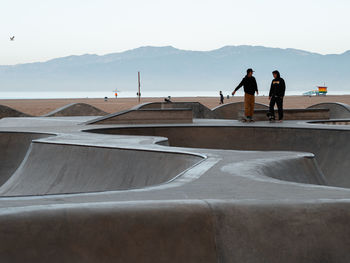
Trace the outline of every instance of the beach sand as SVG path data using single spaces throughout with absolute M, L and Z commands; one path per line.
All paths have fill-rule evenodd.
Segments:
M 31 115 L 38 116 L 46 114 L 58 108 L 71 103 L 86 103 L 94 106 L 106 112 L 111 113 L 128 109 L 138 104 L 138 98 L 109 98 L 106 103 L 103 98 L 82 98 L 80 99 L 22 99 L 0 100 L 0 105 L 5 105 Z M 320 96 L 316 97 L 298 96 L 286 96 L 284 102 L 284 108 L 304 108 L 318 103 L 327 102 L 338 102 L 345 103 L 350 105 L 350 95 L 337 95 L 335 96 Z M 199 102 L 211 109 L 219 105 L 219 97 L 190 97 L 188 98 L 172 98 L 172 102 Z M 153 102 L 160 102 L 164 101 L 164 98 L 142 98 L 140 103 Z M 256 102 L 266 104 L 268 104 L 268 97 L 264 96 L 256 96 Z M 228 99 L 225 98 L 225 103 L 229 103 L 243 101 L 243 97 L 237 97 L 239 96 Z

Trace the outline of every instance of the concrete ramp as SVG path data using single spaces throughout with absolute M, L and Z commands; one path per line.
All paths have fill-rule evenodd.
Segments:
M 212 110 L 216 118 L 221 119 L 239 119 L 239 112 L 244 109 L 244 102 L 236 102 L 234 103 L 230 103 L 221 105 L 213 109 Z M 263 109 L 267 110 L 268 108 L 268 106 L 263 104 L 257 103 L 255 103 L 255 109 Z
M 72 202 L 68 205 L 37 206 L 25 208 L 23 212 L 18 212 L 17 208 L 3 209 L 0 215 L 0 227 L 1 241 L 0 258 L 3 263 L 140 263 L 215 263 L 217 257 L 214 236 L 213 216 L 209 207 L 204 201 L 185 201 L 177 202 L 172 200 L 167 202 L 152 201 L 140 202 L 98 202 L 90 205 Z
M 193 119 L 191 109 L 182 109 L 179 108 L 175 109 L 139 109 L 141 110 L 133 109 L 111 114 L 89 121 L 85 124 L 102 124 L 106 125 L 111 124 L 138 124 L 171 123 L 192 123 Z
M 103 116 L 109 114 L 91 105 L 83 103 L 73 103 L 64 106 L 53 111 L 45 115 L 42 116 L 45 117 L 55 117 L 74 116 Z
M 319 103 L 321 104 L 316 104 L 309 107 L 307 108 L 310 109 L 321 108 L 325 109 L 329 109 L 329 114 L 331 119 L 337 119 L 350 118 L 350 105 L 349 105 L 342 103 Z
M 40 195 L 52 194 L 75 193 L 109 191 L 125 190 L 148 187 L 165 183 L 175 178 L 187 169 L 191 167 L 202 160 L 202 157 L 186 154 L 178 154 L 174 153 L 131 150 L 125 150 L 112 148 L 94 147 L 71 145 L 65 145 L 35 142 L 31 146 L 29 151 L 24 161 L 14 174 L 0 189 L 0 196 L 7 196 Z
M 329 186 L 333 186 L 350 188 L 350 131 L 346 130 L 343 131 L 323 129 L 299 128 L 249 127 L 163 127 L 140 127 L 97 129 L 92 131 L 97 133 L 108 134 L 153 136 L 159 136 L 168 138 L 170 146 L 183 147 L 213 149 L 266 151 L 267 156 L 269 151 L 292 151 L 313 153 Z M 290 166 L 287 170 L 292 170 Z
M 307 109 L 284 109 L 284 120 L 328 120 L 330 117 L 329 109 L 323 108 L 309 108 Z M 262 109 L 255 109 L 254 112 L 254 120 L 259 121 L 267 121 L 268 119 L 267 114 L 268 110 Z M 239 117 L 240 119 L 244 118 L 245 114 L 244 110 L 240 110 L 239 113 Z M 278 120 L 278 112 L 279 111 L 275 110 L 275 115 Z
M 33 140 L 45 137 L 50 137 L 46 134 L 31 133 L 9 132 L 1 132 L 0 135 L 0 186 L 4 184 L 12 175 L 19 166 L 24 158 L 32 141 Z
M 142 109 L 185 109 L 183 108 L 191 109 L 193 114 L 193 118 L 204 118 L 209 119 L 214 118 L 214 113 L 208 108 L 202 104 L 198 102 L 168 102 L 170 103 L 164 102 L 153 102 L 151 103 L 146 103 L 135 106 L 133 109 L 139 110 Z
M 0 118 L 13 117 L 30 117 L 30 115 L 24 113 L 17 110 L 4 105 L 0 105 Z

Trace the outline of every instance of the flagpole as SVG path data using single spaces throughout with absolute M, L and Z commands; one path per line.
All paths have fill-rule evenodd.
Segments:
M 141 94 L 140 87 L 141 86 L 140 81 L 140 72 L 138 72 L 138 102 L 140 103 L 141 98 Z

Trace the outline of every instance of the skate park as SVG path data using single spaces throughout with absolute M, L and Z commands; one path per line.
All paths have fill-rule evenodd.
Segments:
M 331 103 L 316 105 L 306 109 L 290 110 L 284 123 L 270 123 L 266 121 L 243 123 L 237 121 L 243 104 L 233 103 L 210 109 L 198 103 L 183 103 L 158 103 L 142 104 L 127 111 L 109 114 L 87 105 L 68 105 L 45 116 L 30 117 L 19 114 L 12 116 L 7 108 L 0 122 L 0 139 L 2 162 L 0 169 L 0 230 L 2 238 L 0 242 L 0 259 L 4 262 L 277 262 L 349 262 L 350 232 L 350 172 L 350 108 L 347 104 Z M 257 113 L 267 110 L 267 105 L 260 104 L 256 108 Z M 309 119 L 299 118 L 306 113 Z

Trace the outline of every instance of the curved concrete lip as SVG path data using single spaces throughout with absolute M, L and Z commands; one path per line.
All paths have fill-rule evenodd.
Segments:
M 99 116 L 106 115 L 107 113 L 91 105 L 84 103 L 72 103 L 63 106 L 42 116 L 43 117 L 57 117 L 62 116 L 60 117 L 69 116 Z
M 0 196 L 28 196 L 76 194 L 94 192 L 127 191 L 134 189 L 147 189 L 158 185 L 167 184 L 175 180 L 187 171 L 203 162 L 207 157 L 203 154 L 180 150 L 171 150 L 167 148 L 156 146 L 168 143 L 167 139 L 159 137 L 149 137 L 125 138 L 125 136 L 104 136 L 99 135 L 90 137 L 87 133 L 79 134 L 67 134 L 57 133 L 55 134 L 48 134 L 39 139 L 33 139 L 32 144 L 28 147 L 28 151 L 21 164 L 17 170 L 5 184 L 0 187 Z M 147 182 L 134 184 L 125 184 L 118 186 L 118 184 L 113 187 L 109 185 L 118 179 L 109 178 L 107 184 L 102 182 L 94 181 L 94 184 L 87 189 L 79 185 L 76 179 L 62 180 L 60 173 L 60 165 L 67 165 L 76 176 L 80 166 L 81 167 L 89 166 L 89 162 L 81 162 L 83 158 L 87 158 L 86 152 L 92 151 L 97 151 L 101 153 L 109 151 L 113 155 L 107 158 L 111 159 L 116 155 L 119 157 L 114 158 L 115 166 L 109 166 L 104 168 L 103 160 L 101 160 L 99 170 L 102 176 L 106 173 L 108 177 L 119 176 L 126 176 L 126 171 L 113 175 L 113 171 L 117 171 L 120 166 L 124 155 L 126 154 L 133 158 L 137 158 L 137 154 L 143 156 L 141 160 L 135 160 L 135 165 L 130 164 L 127 173 L 128 176 L 132 176 L 133 168 L 140 163 L 149 162 L 150 167 L 148 171 L 142 170 L 133 175 L 137 182 L 137 177 L 143 174 L 150 176 L 153 174 L 159 174 L 162 170 L 152 169 L 161 163 L 160 169 L 170 168 L 165 171 L 166 175 L 163 179 L 155 179 L 147 178 L 147 181 L 154 181 L 154 183 Z M 56 166 L 58 170 L 55 180 L 46 182 L 48 190 L 44 191 L 47 175 L 38 176 L 43 168 L 45 170 L 50 169 L 52 177 Z M 73 148 L 75 161 L 71 161 L 66 164 L 66 157 L 59 154 L 61 149 L 67 149 L 69 153 Z M 97 175 L 92 174 L 87 175 L 92 167 L 86 170 L 82 176 L 85 176 L 80 183 L 81 184 Z M 55 159 L 48 163 L 44 160 L 45 156 L 50 154 L 50 147 L 55 153 Z M 26 189 L 25 185 L 30 185 L 30 181 L 35 181 L 40 182 L 40 186 L 33 189 Z M 57 188 L 57 184 L 61 185 L 60 190 L 52 191 L 53 187 Z M 90 162 L 99 156 L 92 155 Z M 36 134 L 32 133 L 15 132 L 18 134 Z M 75 189 L 71 187 L 71 184 L 78 184 Z M 71 191 L 65 188 L 69 184 Z M 43 158 L 42 162 L 46 163 L 40 164 L 40 158 Z M 78 167 L 73 171 L 76 162 Z M 67 151 L 63 150 L 62 154 L 67 154 Z M 153 147 L 146 147 L 142 145 L 150 145 Z M 14 192 L 14 188 L 20 189 Z M 167 155 L 170 159 L 166 160 Z M 99 186 L 100 182 L 104 185 Z
M 350 125 L 350 119 L 332 119 L 328 120 L 313 121 L 309 121 L 308 123 L 313 124 L 332 125 Z

